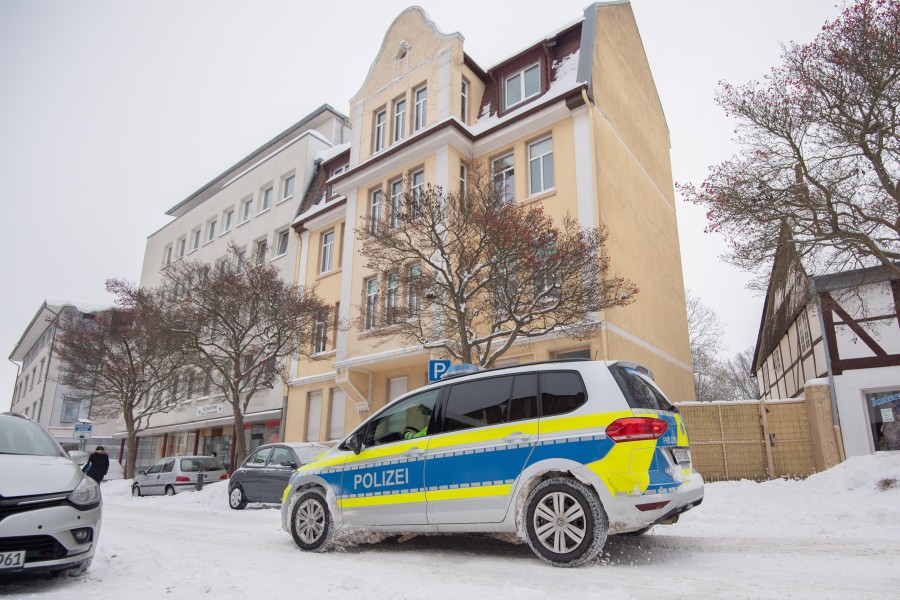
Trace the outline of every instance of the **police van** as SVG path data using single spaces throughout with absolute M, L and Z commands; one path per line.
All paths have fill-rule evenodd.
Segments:
M 332 547 L 336 532 L 346 529 L 404 533 L 427 532 L 481 532 L 518 533 L 539 557 L 556 566 L 577 566 L 598 556 L 609 534 L 642 534 L 657 524 L 674 523 L 680 514 L 700 504 L 703 497 L 703 478 L 693 470 L 685 423 L 643 366 L 623 361 L 564 360 L 493 369 L 447 379 L 406 394 L 371 416 L 336 446 L 294 472 L 282 501 L 282 526 L 303 550 L 319 551 Z

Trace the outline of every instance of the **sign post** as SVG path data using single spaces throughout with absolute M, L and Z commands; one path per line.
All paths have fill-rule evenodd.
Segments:
M 73 437 L 80 440 L 80 448 L 83 452 L 86 442 L 85 440 L 91 438 L 92 428 L 92 424 L 88 423 L 80 423 L 74 425 L 74 430 Z

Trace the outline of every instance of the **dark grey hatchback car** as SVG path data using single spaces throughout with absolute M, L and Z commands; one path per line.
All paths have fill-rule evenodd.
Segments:
M 299 443 L 285 442 L 261 446 L 247 457 L 240 467 L 234 471 L 229 481 L 229 507 L 238 510 L 245 508 L 248 502 L 281 503 L 284 491 L 294 470 L 300 466 L 309 462 L 327 450 L 329 446 L 313 443 Z

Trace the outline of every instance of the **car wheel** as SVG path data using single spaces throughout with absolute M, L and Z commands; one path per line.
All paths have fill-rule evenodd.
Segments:
M 142 495 L 139 485 L 136 484 L 132 486 L 132 496 L 135 497 L 141 497 Z
M 290 530 L 295 543 L 302 549 L 319 552 L 329 549 L 332 545 L 333 523 L 324 492 L 318 489 L 311 489 L 299 495 L 295 501 L 291 511 Z
M 571 567 L 583 564 L 595 558 L 603 548 L 607 537 L 608 523 L 606 515 L 595 493 L 579 481 L 566 478 L 553 478 L 540 483 L 529 495 L 526 502 L 526 521 L 527 543 L 538 556 L 554 566 Z
M 169 485 L 167 485 L 165 489 L 165 494 L 168 496 L 173 496 L 175 495 L 175 491 L 173 486 Z
M 247 504 L 247 500 L 240 486 L 235 486 L 229 494 L 229 505 L 232 509 L 241 510 L 245 508 Z

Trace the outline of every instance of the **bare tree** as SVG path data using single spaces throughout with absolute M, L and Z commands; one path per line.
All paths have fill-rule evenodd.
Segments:
M 720 380 L 724 391 L 722 399 L 739 400 L 757 400 L 761 397 L 755 377 L 752 370 L 753 366 L 752 362 L 754 353 L 754 349 L 750 347 L 735 354 L 720 365 Z
M 178 341 L 159 325 L 163 308 L 153 294 L 138 290 L 121 281 L 109 280 L 106 289 L 117 294 L 117 306 L 98 314 L 92 319 L 67 318 L 61 321 L 58 342 L 58 355 L 61 362 L 59 380 L 66 388 L 63 398 L 91 402 L 91 416 L 103 420 L 123 418 L 128 440 L 128 449 L 125 478 L 133 477 L 136 460 L 136 435 L 149 426 L 152 415 L 169 411 L 174 406 L 169 395 L 173 381 L 172 374 L 181 364 Z
M 696 396 L 698 401 L 709 401 L 722 399 L 719 395 L 720 390 L 716 384 L 720 364 L 720 356 L 723 350 L 722 338 L 724 331 L 721 321 L 713 309 L 701 301 L 696 294 L 688 289 L 686 297 L 689 337 Z
M 209 384 L 232 408 L 235 430 L 235 461 L 237 465 L 245 458 L 244 416 L 252 399 L 260 390 L 270 388 L 287 377 L 289 358 L 310 353 L 316 319 L 328 314 L 329 309 L 312 289 L 302 289 L 282 280 L 277 269 L 261 257 L 256 257 L 251 263 L 233 246 L 227 258 L 215 265 L 194 261 L 179 261 L 165 268 L 163 286 L 167 307 L 162 316 L 164 326 L 179 337 L 183 345 L 186 364 L 204 373 Z
M 900 4 L 895 0 L 860 0 L 846 9 L 835 22 L 827 23 L 812 43 L 783 47 L 782 62 L 763 81 L 736 86 L 723 82 L 717 96 L 718 104 L 738 120 L 736 141 L 742 149 L 737 156 L 714 167 L 699 189 L 691 185 L 679 186 L 686 199 L 708 208 L 709 230 L 724 234 L 732 245 L 728 260 L 757 274 L 768 267 L 783 237 L 778 232 L 784 223 L 790 231 L 792 242 L 805 263 L 834 270 L 879 264 L 900 278 L 900 112 Z
M 389 206 L 377 206 L 356 232 L 373 278 L 366 281 L 365 301 L 361 307 L 357 325 L 370 335 L 384 339 L 395 339 L 441 352 L 460 361 L 490 367 L 519 340 L 558 332 L 581 340 L 596 333 L 601 324 L 599 311 L 631 303 L 639 290 L 628 280 L 609 274 L 609 258 L 603 249 L 607 235 L 603 229 L 580 228 L 570 216 L 557 226 L 538 204 L 525 205 L 508 201 L 500 181 L 492 181 L 481 166 L 470 161 L 467 189 L 455 194 L 429 185 L 409 189 Z

